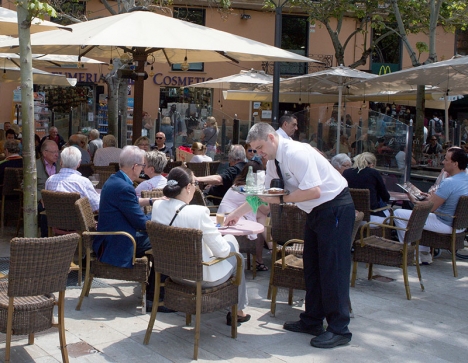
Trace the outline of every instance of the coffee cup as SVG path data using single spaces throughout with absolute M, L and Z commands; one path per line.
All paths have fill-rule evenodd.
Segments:
M 224 226 L 225 214 L 221 213 L 216 213 L 216 221 L 217 225 L 221 227 Z
M 275 188 L 284 189 L 284 183 L 282 179 L 276 178 L 274 179 L 272 179 L 270 183 L 270 188 Z

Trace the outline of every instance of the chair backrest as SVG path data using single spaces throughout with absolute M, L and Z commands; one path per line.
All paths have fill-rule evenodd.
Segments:
M 117 162 L 111 162 L 110 164 L 109 162 L 109 167 L 112 167 L 110 166 L 114 167 L 114 168 L 116 172 L 120 170 L 120 164 Z
M 356 237 L 357 232 L 359 229 L 360 225 L 364 218 L 364 213 L 360 211 L 359 210 L 355 217 L 355 220 L 353 229 L 352 234 L 351 243 L 352 245 Z
M 46 294 L 65 290 L 71 261 L 80 238 L 78 234 L 75 233 L 56 237 L 44 238 L 13 238 L 10 245 L 10 260 L 8 280 L 8 294 L 10 297 L 17 296 L 33 296 Z
M 85 198 L 81 198 L 75 201 L 74 205 L 74 209 L 77 217 L 77 221 L 79 225 L 79 230 L 81 231 L 92 232 L 96 231 L 96 223 L 94 219 L 94 216 L 91 205 L 88 198 L 86 196 Z
M 304 211 L 300 210 L 296 205 L 285 205 L 281 206 L 278 204 L 270 204 L 271 226 L 271 231 L 272 239 L 278 243 L 283 244 L 289 240 L 294 239 L 304 239 L 304 231 L 307 215 Z
M 212 161 L 214 162 L 209 162 L 207 163 L 209 168 L 209 175 L 213 175 L 217 174 L 218 169 L 220 165 L 220 161 Z
M 455 218 L 453 224 L 453 228 L 456 229 L 461 229 L 468 228 L 468 196 L 462 196 L 459 200 L 455 213 Z
M 163 173 L 169 173 L 172 168 L 182 166 L 182 161 L 168 161 L 165 168 L 164 167 Z
M 48 227 L 71 231 L 80 231 L 80 225 L 78 221 L 78 217 L 75 211 L 74 205 L 76 201 L 82 197 L 79 193 L 72 193 L 43 190 L 41 192 L 44 205 L 46 212 Z
M 83 176 L 87 178 L 93 174 L 93 167 L 94 167 L 92 163 L 88 163 L 90 164 L 80 164 L 80 165 L 77 169 L 77 171 L 81 173 L 82 175 Z
M 102 189 L 103 186 L 110 176 L 116 173 L 115 166 L 111 165 L 107 166 L 93 166 L 94 174 L 99 174 L 99 182 L 97 186 L 95 187 L 98 189 Z
M 188 162 L 187 165 L 187 166 L 193 173 L 196 177 L 201 177 L 209 175 L 209 171 L 208 166 L 206 162 L 196 163 L 192 163 Z
M 202 238 L 203 234 L 201 230 L 177 227 L 160 224 L 156 222 L 148 221 L 146 225 L 149 238 L 151 243 L 154 261 L 154 268 L 156 272 L 160 272 L 168 276 L 195 281 L 203 281 L 202 254 Z
M 193 197 L 190 203 L 192 205 L 199 205 L 206 206 L 206 202 L 202 191 L 197 187 L 195 190 Z
M 369 220 L 370 222 L 370 191 L 367 189 L 363 189 L 349 188 L 350 193 L 354 203 L 355 209 L 364 213 L 364 215 L 363 220 L 368 222 Z
M 21 184 L 23 180 L 23 168 L 14 168 L 6 167 L 4 171 L 4 177 L 3 184 L 2 195 L 6 196 L 19 195 L 19 192 L 14 189 L 21 189 Z
M 162 189 L 152 189 L 154 190 L 141 191 L 141 197 L 144 198 L 160 198 L 164 196 Z M 144 209 L 144 213 L 147 214 L 151 213 L 152 211 L 152 206 L 145 206 Z
M 429 202 L 420 202 L 422 203 L 417 203 L 413 209 L 407 225 L 408 230 L 405 235 L 404 243 L 410 244 L 417 241 L 421 239 L 423 229 L 428 216 L 433 206 L 433 204 Z

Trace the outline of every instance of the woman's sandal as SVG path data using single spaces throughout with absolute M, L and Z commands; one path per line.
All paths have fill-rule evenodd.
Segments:
M 261 263 L 259 263 L 257 262 L 256 270 L 259 271 L 267 271 L 269 270 L 267 266 L 265 264 Z

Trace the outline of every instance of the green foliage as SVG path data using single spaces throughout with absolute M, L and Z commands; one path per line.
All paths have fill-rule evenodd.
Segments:
M 34 0 L 27 1 L 17 1 L 17 5 L 21 6 L 27 9 L 29 14 L 28 20 L 31 21 L 33 17 L 39 18 L 43 20 L 44 16 L 48 16 L 53 17 L 57 16 L 55 9 L 46 1 Z

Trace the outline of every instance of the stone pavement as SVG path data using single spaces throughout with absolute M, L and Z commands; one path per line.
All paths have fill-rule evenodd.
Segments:
M 351 289 L 351 299 L 355 315 L 349 324 L 354 337 L 349 345 L 327 350 L 316 349 L 308 345 L 312 336 L 284 331 L 281 325 L 287 320 L 296 320 L 303 309 L 304 291 L 295 291 L 293 306 L 287 306 L 287 290 L 279 290 L 276 317 L 272 317 L 269 311 L 270 301 L 266 299 L 269 277 L 269 272 L 259 272 L 253 281 L 251 272 L 246 272 L 249 306 L 246 310 L 253 318 L 238 328 L 238 339 L 230 339 L 230 328 L 224 323 L 227 310 L 203 315 L 202 320 L 199 355 L 199 361 L 252 362 L 422 362 L 463 362 L 468 356 L 468 261 L 458 260 L 459 278 L 453 278 L 450 255 L 446 251 L 430 266 L 421 266 L 426 292 L 420 290 L 415 267 L 409 269 L 412 301 L 406 300 L 401 270 L 374 265 L 374 274 L 383 277 L 367 281 L 367 271 L 364 265 L 359 266 L 356 287 Z M 182 313 L 158 314 L 149 345 L 142 344 L 150 314 L 142 315 L 137 309 L 139 288 L 136 284 L 104 280 L 103 287 L 92 288 L 89 297 L 85 299 L 80 312 L 74 310 L 80 291 L 78 287 L 67 288 L 65 317 L 66 333 L 70 362 L 187 362 L 192 360 L 194 335 L 192 327 L 185 327 L 185 317 Z M 13 336 L 12 362 L 61 362 L 57 329 L 52 329 L 36 335 L 35 344 L 28 347 L 26 336 Z M 8 255 L 8 237 L 0 239 L 0 257 Z M 0 363 L 4 358 L 5 334 L 0 334 Z M 270 262 L 265 252 L 265 262 Z

